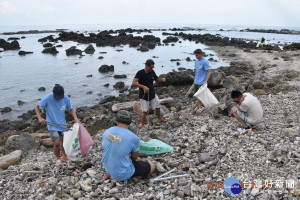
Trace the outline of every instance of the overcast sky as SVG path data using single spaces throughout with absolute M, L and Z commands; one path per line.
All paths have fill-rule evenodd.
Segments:
M 279 26 L 300 27 L 300 0 L 202 0 L 12 0 L 0 0 L 0 30 L 2 25 L 45 25 L 68 24 L 98 24 L 121 23 L 152 23 L 207 24 L 242 25 L 275 26 Z

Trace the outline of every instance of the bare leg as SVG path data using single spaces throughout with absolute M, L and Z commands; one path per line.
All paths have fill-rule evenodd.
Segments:
M 198 107 L 200 109 L 204 108 L 203 107 L 203 105 L 201 101 L 197 99 Z
M 155 164 L 151 162 L 148 161 L 148 162 L 150 165 L 151 166 L 150 173 L 151 174 L 154 172 L 155 168 Z
M 64 149 L 63 144 L 63 136 L 60 136 L 60 149 L 62 153 L 62 157 L 66 158 L 67 156 Z
M 145 128 L 145 124 L 147 112 L 143 112 L 142 114 L 141 121 L 141 128 L 144 129 Z
M 161 117 L 160 108 L 157 108 L 155 109 L 157 117 L 160 122 L 164 122 L 167 120 L 165 120 Z
M 54 147 L 53 145 L 54 151 L 54 153 L 57 159 L 60 159 L 60 138 L 57 138 L 54 142 Z

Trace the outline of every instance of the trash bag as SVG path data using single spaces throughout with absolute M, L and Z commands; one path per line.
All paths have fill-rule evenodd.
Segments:
M 215 97 L 207 87 L 207 84 L 202 85 L 199 89 L 199 90 L 193 95 L 203 103 L 204 107 L 211 107 L 219 103 L 217 99 Z
M 79 124 L 77 123 L 75 123 L 69 131 L 64 132 L 64 135 L 63 146 L 66 154 L 70 161 L 82 161 L 83 159 L 83 158 L 80 147 L 79 136 Z
M 83 125 L 80 122 L 79 127 L 79 140 L 81 152 L 83 157 L 85 157 L 85 156 L 91 147 L 94 143 L 94 142 L 91 136 Z
M 156 139 L 152 139 L 147 142 L 141 141 L 140 142 L 140 149 L 139 153 L 141 154 L 148 155 L 162 154 L 163 153 L 172 152 L 173 150 L 173 148 L 169 145 L 159 140 Z

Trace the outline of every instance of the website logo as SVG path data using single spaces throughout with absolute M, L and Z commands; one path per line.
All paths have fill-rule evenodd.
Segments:
M 229 194 L 237 194 L 241 193 L 242 189 L 242 186 L 241 186 L 239 181 L 235 178 L 234 177 L 230 177 L 226 179 L 225 178 L 224 185 L 224 190 Z

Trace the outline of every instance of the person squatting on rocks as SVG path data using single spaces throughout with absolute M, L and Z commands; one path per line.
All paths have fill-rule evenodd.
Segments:
M 152 59 L 148 59 L 145 64 L 145 68 L 137 72 L 133 80 L 132 85 L 138 87 L 139 89 L 139 95 L 140 103 L 142 110 L 141 125 L 141 129 L 145 129 L 145 124 L 146 116 L 150 105 L 153 110 L 155 109 L 157 117 L 160 122 L 164 122 L 167 120 L 165 120 L 161 117 L 160 108 L 160 104 L 158 96 L 155 94 L 155 90 L 153 85 L 153 81 L 155 81 L 159 83 L 161 82 L 165 82 L 167 80 L 164 78 L 158 78 L 158 77 L 153 69 L 155 64 L 153 60 Z
M 249 93 L 243 93 L 243 95 L 240 91 L 234 90 L 236 91 L 232 91 L 231 95 L 232 99 L 236 104 L 236 106 L 234 106 L 229 114 L 229 116 L 233 116 L 242 124 L 244 128 L 240 130 L 242 131 L 240 132 L 245 132 L 249 131 L 262 121 L 263 115 L 263 109 L 259 101 L 256 97 Z
M 60 165 L 62 161 L 67 161 L 68 159 L 63 147 L 63 132 L 66 127 L 65 110 L 69 110 L 76 123 L 81 123 L 78 119 L 75 111 L 72 107 L 70 100 L 68 96 L 64 94 L 64 89 L 60 84 L 55 84 L 53 89 L 53 93 L 47 95 L 42 98 L 35 106 L 35 111 L 37 116 L 40 123 L 44 124 L 48 124 L 48 129 L 51 138 L 54 142 L 54 153 L 56 157 L 57 161 L 56 160 L 56 165 Z M 40 108 L 46 108 L 46 119 L 42 118 L 40 112 Z M 60 157 L 60 153 L 63 155 Z
M 136 161 L 139 154 L 139 145 L 140 141 L 139 137 L 129 130 L 128 128 L 132 120 L 131 117 L 131 113 L 124 110 L 122 110 L 117 113 L 116 120 L 117 126 L 112 127 L 105 131 L 102 137 L 102 163 L 104 167 L 106 172 L 103 179 L 107 179 L 111 176 L 118 181 L 126 180 L 132 177 L 139 176 L 145 176 L 152 173 L 155 169 L 155 165 L 150 162 Z
M 203 53 L 201 49 L 196 49 L 194 52 L 195 58 L 196 56 L 195 65 L 195 70 L 194 89 L 194 93 L 196 93 L 203 84 L 208 84 L 208 80 L 210 79 L 211 75 L 211 70 L 209 66 L 209 63 L 206 58 L 203 57 Z M 201 101 L 197 99 L 198 108 L 197 106 L 195 110 L 199 115 L 202 111 L 203 107 L 203 105 Z

